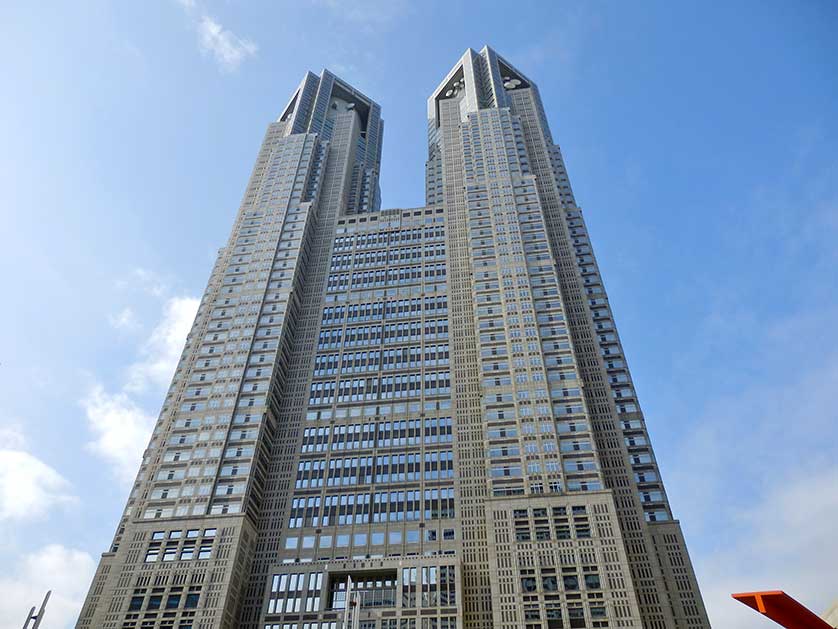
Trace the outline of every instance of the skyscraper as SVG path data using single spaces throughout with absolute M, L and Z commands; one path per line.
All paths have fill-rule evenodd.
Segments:
M 582 216 L 574 198 L 559 147 L 553 143 L 537 89 L 531 80 L 489 48 L 466 52 L 428 99 L 427 206 L 381 211 L 378 179 L 383 129 L 379 105 L 329 72 L 307 75 L 276 122 L 269 126 L 228 243 L 221 249 L 112 545 L 103 555 L 77 626 L 83 628 L 409 629 L 607 627 L 661 629 L 709 626 L 679 524 L 670 510 Z

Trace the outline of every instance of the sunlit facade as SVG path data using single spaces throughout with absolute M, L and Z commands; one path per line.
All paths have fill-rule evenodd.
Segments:
M 378 179 L 383 131 L 379 105 L 329 72 L 306 76 L 278 120 L 269 126 L 228 243 L 219 255 L 112 545 L 101 561 L 77 625 L 81 628 L 399 629 L 621 627 L 657 629 L 710 627 L 678 523 L 673 519 L 583 220 L 533 82 L 489 48 L 466 52 L 429 98 L 425 208 L 381 210 Z

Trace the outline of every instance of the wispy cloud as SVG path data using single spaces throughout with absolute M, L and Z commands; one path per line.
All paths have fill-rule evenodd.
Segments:
M 838 413 L 833 400 L 838 387 L 838 336 L 834 325 L 838 312 L 833 271 L 836 260 L 834 243 L 838 233 L 838 196 L 832 167 L 825 170 L 803 159 L 803 164 L 785 168 L 786 175 L 755 191 L 752 200 L 731 209 L 730 241 L 718 255 L 740 261 L 728 252 L 748 252 L 749 260 L 727 264 L 722 275 L 713 268 L 694 290 L 703 296 L 704 317 L 693 327 L 674 367 L 687 394 L 669 414 L 686 426 L 673 453 L 659 452 L 676 515 L 682 519 L 712 626 L 754 629 L 771 624 L 729 597 L 732 592 L 765 589 L 784 589 L 819 613 L 833 600 L 838 573 L 834 560 L 838 553 L 834 524 L 838 519 Z
M 110 325 L 117 330 L 130 331 L 137 329 L 139 322 L 135 313 L 130 307 L 125 307 L 119 312 L 110 316 L 108 320 Z
M 116 281 L 116 286 L 121 289 L 129 290 L 132 292 L 141 292 L 153 297 L 162 297 L 169 293 L 170 288 L 169 281 L 158 273 L 154 271 L 141 267 L 136 267 L 130 271 L 128 275 Z
M 155 416 L 144 409 L 136 397 L 144 393 L 164 391 L 172 376 L 199 305 L 199 299 L 187 297 L 171 297 L 164 301 L 161 318 L 149 336 L 138 349 L 139 359 L 128 366 L 124 385 L 117 391 L 111 392 L 100 382 L 95 382 L 80 403 L 85 412 L 92 438 L 86 447 L 110 464 L 117 478 L 122 482 L 128 484 L 132 482 L 155 420 Z
M 225 73 L 235 72 L 245 60 L 256 55 L 258 50 L 257 44 L 249 39 L 241 37 L 223 26 L 218 20 L 207 13 L 201 8 L 196 0 L 177 0 L 178 4 L 183 8 L 198 36 L 198 42 L 201 52 L 212 57 L 221 71 Z
M 20 556 L 6 566 L 5 576 L 0 579 L 0 591 L 4 592 L 0 600 L 0 629 L 18 629 L 27 610 L 34 605 L 39 605 L 47 590 L 52 590 L 44 626 L 57 627 L 71 627 L 77 618 L 95 568 L 94 559 L 86 552 L 56 544 L 49 544 L 31 553 Z
M 106 392 L 103 385 L 96 383 L 81 402 L 88 420 L 88 427 L 94 438 L 87 445 L 88 449 L 99 456 L 110 464 L 120 482 L 130 484 L 134 478 L 154 423 L 154 416 L 147 414 L 126 394 L 122 392 L 113 394 Z
M 128 380 L 124 390 L 134 393 L 142 392 L 153 386 L 160 388 L 168 385 L 180 357 L 184 342 L 194 320 L 200 300 L 190 297 L 172 297 L 165 302 L 161 318 L 140 350 L 141 359 L 130 366 L 128 370 Z
M 249 39 L 242 39 L 230 30 L 226 29 L 217 21 L 209 16 L 203 15 L 198 24 L 199 41 L 202 51 L 211 54 L 223 72 L 235 72 L 244 60 L 255 55 L 258 49 L 257 45 Z
M 0 427 L 0 522 L 25 520 L 41 518 L 53 508 L 75 503 L 77 499 L 71 492 L 70 483 L 56 470 L 26 450 L 26 441 L 24 433 L 18 425 L 13 424 Z
M 729 597 L 732 592 L 782 589 L 818 613 L 824 611 L 835 596 L 834 584 L 838 581 L 838 570 L 834 564 L 838 553 L 838 538 L 835 534 L 835 524 L 838 520 L 838 465 L 826 467 L 807 470 L 806 475 L 777 484 L 775 491 L 765 495 L 756 505 L 741 512 L 739 518 L 741 525 L 747 532 L 736 544 L 723 548 L 700 561 L 697 568 L 713 626 L 743 629 L 764 629 L 769 623 L 753 611 Z

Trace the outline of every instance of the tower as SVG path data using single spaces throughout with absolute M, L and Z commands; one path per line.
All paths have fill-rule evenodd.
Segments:
M 678 522 L 672 517 L 584 224 L 533 82 L 488 47 L 465 53 L 428 100 L 427 206 L 381 211 L 378 182 L 383 128 L 378 105 L 329 72 L 307 75 L 276 122 L 269 126 L 228 243 L 221 250 L 112 546 L 103 556 L 77 626 L 133 629 L 143 627 L 201 628 L 337 629 L 347 623 L 368 629 L 453 629 L 457 627 L 709 627 Z

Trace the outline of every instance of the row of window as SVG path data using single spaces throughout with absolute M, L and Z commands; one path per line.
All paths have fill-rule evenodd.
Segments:
M 360 378 L 343 380 L 339 382 L 329 381 L 313 382 L 310 388 L 309 405 L 331 404 L 336 400 L 340 402 L 401 398 L 450 394 L 451 381 L 449 372 L 430 372 L 423 375 L 414 373 L 389 376 Z
M 324 329 L 320 331 L 318 342 L 318 349 L 335 349 L 341 347 L 371 346 L 389 343 L 397 343 L 411 341 L 442 339 L 448 339 L 448 319 L 432 319 L 424 322 L 417 321 L 391 324 L 355 327 Z
M 351 268 L 376 267 L 413 263 L 419 263 L 430 260 L 444 260 L 446 253 L 444 244 L 440 243 L 435 245 L 426 245 L 422 247 L 403 247 L 379 250 L 374 252 L 336 255 L 332 257 L 330 270 L 347 270 Z
M 375 422 L 347 425 L 304 428 L 301 452 L 321 452 L 325 451 L 398 447 L 424 444 L 451 443 L 453 424 L 451 417 L 426 417 L 421 419 Z
M 377 523 L 445 519 L 455 517 L 455 507 L 454 490 L 451 486 L 423 490 L 408 490 L 353 494 L 331 494 L 293 498 L 289 528 Z
M 362 233 L 355 235 L 337 237 L 334 241 L 333 250 L 337 252 L 350 250 L 354 248 L 360 250 L 382 248 L 391 245 L 410 243 L 427 243 L 444 240 L 445 234 L 444 228 L 440 226 L 401 229 L 397 231 L 386 231 Z
M 421 453 L 407 453 L 361 457 L 324 459 L 302 460 L 298 465 L 295 485 L 297 489 L 367 484 L 413 482 L 424 480 L 442 480 L 454 477 L 453 452 L 444 450 Z
M 447 296 L 441 295 L 406 299 L 334 306 L 324 308 L 321 322 L 324 325 L 334 325 L 346 322 L 352 323 L 356 322 L 395 318 L 418 317 L 423 313 L 428 314 L 447 314 Z
M 436 263 L 420 266 L 400 267 L 348 273 L 340 273 L 329 275 L 327 282 L 327 292 L 346 291 L 374 287 L 379 287 L 418 283 L 423 280 L 429 282 L 444 281 L 446 274 L 446 265 L 442 263 Z
M 323 354 L 316 356 L 313 375 L 318 376 L 334 375 L 338 373 L 356 373 L 368 371 L 442 366 L 448 365 L 450 360 L 449 345 L 435 345 L 404 347 L 396 349 L 349 352 L 342 354 Z

